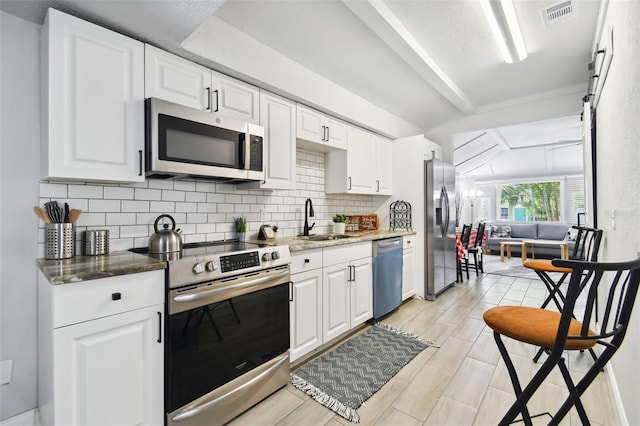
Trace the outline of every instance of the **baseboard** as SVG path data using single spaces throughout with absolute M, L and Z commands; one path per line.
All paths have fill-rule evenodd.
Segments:
M 629 426 L 629 424 L 622 402 L 614 372 L 612 367 L 610 363 L 607 363 L 606 368 L 605 366 L 606 371 L 611 394 L 613 398 L 614 405 L 616 409 L 618 420 L 617 424 L 621 426 Z
M 7 419 L 0 421 L 0 426 L 36 426 L 37 416 L 37 409 L 33 409 L 28 411 Z

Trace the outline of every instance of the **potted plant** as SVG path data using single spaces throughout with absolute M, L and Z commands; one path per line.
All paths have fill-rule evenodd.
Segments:
M 346 223 L 348 220 L 348 216 L 340 214 L 336 214 L 332 217 L 334 233 L 337 234 L 344 234 L 346 225 Z
M 246 232 L 246 227 L 247 225 L 246 218 L 241 216 L 242 217 L 238 217 L 234 218 L 234 229 L 235 229 L 238 241 L 243 241 L 245 240 Z

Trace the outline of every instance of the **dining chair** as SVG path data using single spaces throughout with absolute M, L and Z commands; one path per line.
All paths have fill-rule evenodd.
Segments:
M 570 269 L 571 273 L 561 312 L 547 309 L 521 306 L 498 306 L 486 311 L 483 316 L 485 323 L 492 329 L 497 346 L 509 373 L 516 399 L 499 424 L 505 426 L 512 423 L 520 413 L 525 425 L 532 425 L 532 418 L 548 414 L 552 418 L 548 424 L 558 424 L 574 405 L 583 425 L 590 423 L 580 397 L 603 369 L 622 344 L 628 327 L 640 280 L 640 257 L 629 262 L 604 263 L 576 260 L 551 260 L 553 267 Z M 557 365 L 569 391 L 569 395 L 554 415 L 547 413 L 530 415 L 527 404 L 546 378 Z M 526 386 L 522 388 L 515 368 L 506 348 L 503 337 L 541 347 L 549 355 Z M 593 349 L 597 344 L 599 352 L 593 364 L 576 384 L 570 374 L 564 356 L 565 351 Z M 596 302 L 600 296 L 605 308 L 602 317 L 596 321 Z M 585 284 L 584 276 L 590 277 Z
M 471 231 L 471 225 L 464 224 L 460 236 L 460 241 L 462 248 L 462 253 L 459 252 L 458 247 L 456 247 L 457 265 L 457 269 L 459 282 L 462 282 L 463 278 L 463 271 L 466 271 L 467 280 L 469 280 L 469 260 L 468 256 L 467 247 L 470 237 Z
M 473 266 L 469 265 L 469 267 L 475 270 L 478 277 L 479 273 L 484 273 L 483 266 L 483 247 L 484 237 L 485 223 L 481 222 L 478 227 L 475 239 L 472 245 L 468 246 L 466 252 L 473 255 L 474 261 Z

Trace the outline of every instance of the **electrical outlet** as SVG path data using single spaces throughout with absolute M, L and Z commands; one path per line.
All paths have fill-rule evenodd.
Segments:
M 13 361 L 13 359 L 8 359 L 10 360 L 5 360 L 1 362 L 0 363 L 0 385 L 2 385 L 9 384 L 11 381 Z

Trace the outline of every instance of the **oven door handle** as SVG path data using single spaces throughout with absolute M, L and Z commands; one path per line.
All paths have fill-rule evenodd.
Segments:
M 173 300 L 176 302 L 190 302 L 210 297 L 215 294 L 237 290 L 246 288 L 278 280 L 289 275 L 289 269 L 280 273 L 259 278 L 240 283 L 233 285 L 220 288 L 215 288 L 197 293 L 185 294 L 175 296 Z
M 289 363 L 289 356 L 284 356 L 274 364 L 270 366 L 259 374 L 248 381 L 229 392 L 214 398 L 207 401 L 206 396 L 195 402 L 202 402 L 194 407 L 191 403 L 184 411 L 180 412 L 173 417 L 171 421 L 178 422 L 188 419 L 211 407 L 216 405 L 223 400 L 228 398 L 232 398 L 247 389 L 251 389 L 254 384 L 262 381 L 264 377 L 272 375 L 280 369 L 284 363 Z

